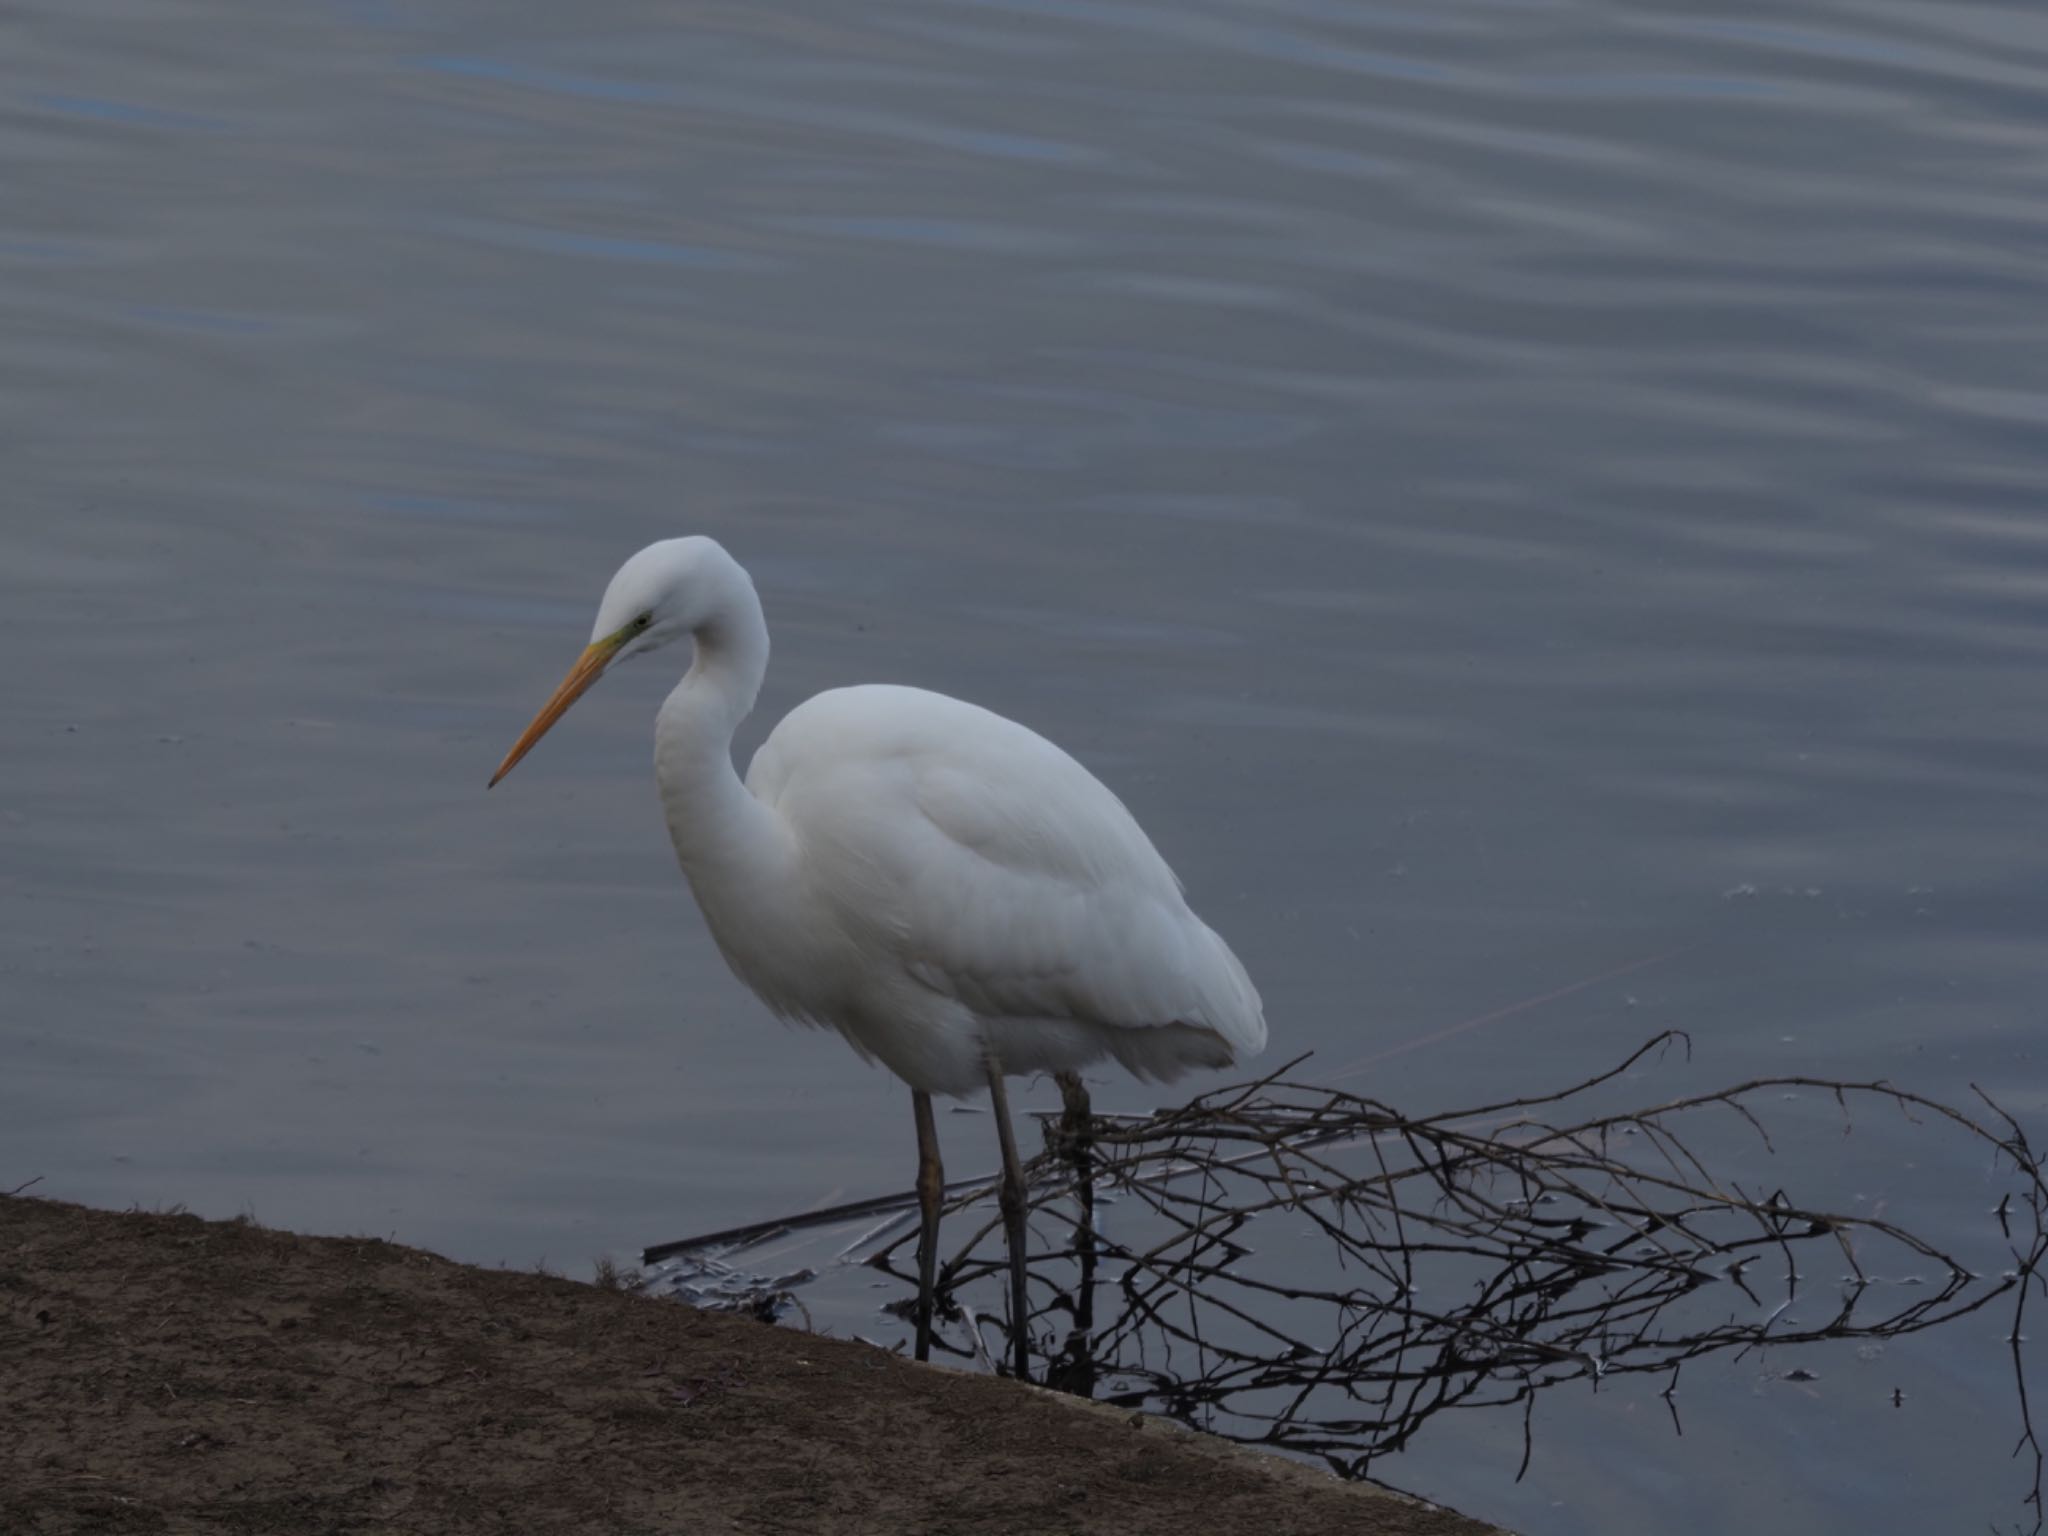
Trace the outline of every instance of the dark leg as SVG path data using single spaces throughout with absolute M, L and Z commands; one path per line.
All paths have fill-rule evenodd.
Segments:
M 1054 1077 L 1062 1095 L 1064 1109 L 1059 1128 L 1060 1145 L 1074 1170 L 1076 1183 L 1076 1196 L 1082 1212 L 1083 1226 L 1092 1230 L 1094 1208 L 1090 1140 L 1092 1106 L 1086 1088 L 1078 1074 L 1073 1072 L 1057 1072 Z
M 1060 1129 L 1073 1145 L 1084 1143 L 1092 1111 L 1091 1101 L 1084 1084 L 1078 1073 L 1061 1071 L 1054 1074 L 1054 1079 L 1061 1092 L 1064 1110 Z
M 992 1106 L 997 1124 L 1003 1164 L 999 1201 L 1006 1228 L 1011 1283 L 1012 1347 L 1013 1374 L 1019 1379 L 1029 1381 L 1028 1329 L 1029 1325 L 1026 1283 L 1026 1192 L 1010 1119 L 1003 1076 L 998 1065 L 991 1059 L 988 1070 Z
M 915 1359 L 928 1361 L 934 1303 L 934 1275 L 944 1177 L 931 1100 L 927 1092 L 912 1090 L 919 1151 L 919 1166 L 916 1184 L 922 1220 L 918 1249 L 919 1291 L 916 1312 Z
M 1097 1266 L 1097 1246 L 1093 1229 L 1094 1211 L 1090 1141 L 1091 1105 L 1085 1087 L 1077 1073 L 1063 1072 L 1053 1074 L 1062 1094 L 1064 1111 L 1058 1130 L 1058 1146 L 1073 1167 L 1078 1211 L 1073 1236 L 1079 1271 L 1074 1297 L 1073 1325 L 1060 1358 L 1049 1367 L 1045 1384 L 1077 1396 L 1092 1397 L 1097 1375 L 1092 1349 L 1094 1318 L 1093 1295 Z
M 1059 1119 L 1059 1140 L 1073 1168 L 1073 1193 L 1081 1205 L 1081 1221 L 1088 1227 L 1096 1226 L 1096 1183 L 1090 1157 L 1090 1117 L 1094 1111 L 1087 1100 L 1087 1090 L 1078 1071 L 1054 1071 L 1052 1080 L 1059 1084 L 1059 1099 L 1065 1108 Z

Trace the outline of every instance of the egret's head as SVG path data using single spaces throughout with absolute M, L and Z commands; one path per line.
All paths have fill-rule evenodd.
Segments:
M 594 621 L 590 649 L 604 651 L 607 664 L 662 647 L 696 630 L 708 607 L 704 571 L 708 556 L 724 553 L 714 541 L 700 536 L 660 541 L 630 556 L 609 582 Z
M 700 535 L 656 542 L 630 557 L 611 579 L 599 607 L 590 642 L 566 678 L 512 748 L 489 782 L 495 786 L 585 691 L 616 662 L 662 647 L 699 630 L 716 615 L 720 588 L 739 568 L 716 542 Z

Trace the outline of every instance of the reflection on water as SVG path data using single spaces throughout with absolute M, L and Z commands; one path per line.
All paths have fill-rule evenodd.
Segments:
M 10 727 L 0 787 L 0 1180 L 109 1205 L 172 1202 L 309 1229 L 388 1233 L 481 1261 L 574 1263 L 660 1235 L 901 1187 L 909 1158 L 901 1089 L 824 1039 L 785 1040 L 723 971 L 671 866 L 648 779 L 654 670 L 610 681 L 508 786 L 481 793 L 497 751 L 585 637 L 591 604 L 623 554 L 660 535 L 715 533 L 758 577 L 778 646 L 763 716 L 838 682 L 899 679 L 973 697 L 1058 738 L 1125 796 L 1262 985 L 1277 1043 L 1396 1106 L 1500 1099 L 1683 1024 L 1706 1082 L 1787 1073 L 1889 1078 L 1953 1100 L 1983 1079 L 2022 1117 L 2044 1103 L 2035 1039 L 2048 889 L 2029 838 L 2048 773 L 2040 512 L 2048 31 L 2020 4 L 1893 8 L 1835 0 L 1627 16 L 1582 3 L 1399 8 L 1216 0 L 674 8 L 609 0 L 566 12 L 335 0 L 258 8 L 31 0 L 0 17 L 4 50 L 0 582 Z M 1949 1522 L 2004 1469 L 1999 1344 L 1935 1353 L 1881 1478 L 1840 1400 L 1726 1383 L 1729 1406 L 1669 1442 L 1655 1396 L 1548 1394 L 1537 1428 L 1556 1458 L 1509 1482 L 1520 1426 L 1463 1415 L 1404 1451 L 1397 1480 L 1528 1531 Z M 1961 1177 L 1869 1123 L 1809 1198 L 1941 1201 Z M 1102 1107 L 1151 1108 L 1147 1090 L 1105 1078 Z
M 1311 1457 L 1354 1479 L 1391 1465 L 1448 1409 L 1520 1410 L 1519 1483 L 1535 1459 L 1534 1408 L 1561 1387 L 1615 1393 L 1632 1377 L 1653 1376 L 1674 1437 L 1683 1437 L 1682 1388 L 1706 1370 L 1710 1416 L 1718 1368 L 1747 1364 L 1756 1382 L 1810 1391 L 1840 1363 L 1851 1380 L 1891 1343 L 1935 1332 L 1964 1350 L 1996 1324 L 2011 1356 L 2006 1412 L 2017 1463 L 2004 1511 L 2022 1516 L 2040 1504 L 2045 1457 L 2029 1409 L 2034 1360 L 2021 1329 L 2048 1250 L 2048 1186 L 2023 1128 L 1987 1099 L 1957 1107 L 1887 1085 L 1792 1077 L 1759 1079 L 1646 1105 L 1619 1095 L 1646 1086 L 1657 1058 L 1688 1042 L 1666 1031 L 1616 1066 L 1569 1088 L 1414 1118 L 1362 1096 L 1273 1074 L 1150 1116 L 1046 1119 L 1045 1150 L 1028 1165 L 1034 1231 L 1025 1335 L 1031 1378 L 1065 1392 L 1165 1414 L 1236 1441 Z M 657 1246 L 642 1285 L 693 1305 L 875 1329 L 872 1272 L 896 1281 L 895 1327 L 860 1335 L 881 1347 L 907 1348 L 916 1310 L 915 1196 L 906 1193 Z M 1913 1230 L 1914 1213 L 1877 1204 L 1824 1212 L 1780 1186 L 1744 1186 L 1742 1150 L 1761 1146 L 1796 1190 L 1804 1166 L 1778 1159 L 1774 1133 L 1802 1150 L 1817 1127 L 1795 1104 L 1808 1097 L 1833 1105 L 1839 1135 L 1873 1116 L 1904 1117 L 1916 1155 L 1987 1161 L 1997 1198 L 1951 1251 Z M 994 1183 L 959 1188 L 947 1206 L 959 1237 L 938 1271 L 936 1349 L 965 1365 L 1004 1371 L 1015 1329 Z M 1907 1386 L 1876 1394 L 1833 1404 L 1875 1453 L 1918 1434 L 1899 1417 Z M 761 1274 L 762 1256 L 803 1267 Z

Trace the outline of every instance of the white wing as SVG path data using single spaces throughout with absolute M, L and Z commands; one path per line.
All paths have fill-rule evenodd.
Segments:
M 869 686 L 822 694 L 786 717 L 753 761 L 747 786 L 782 815 L 802 843 L 805 878 L 846 936 L 870 961 L 886 951 L 909 977 L 987 1020 L 1046 1020 L 1133 1030 L 1182 1025 L 1219 1039 L 1232 1059 L 1256 1053 L 1267 1037 L 1258 995 L 1229 947 L 1188 909 L 1176 878 L 1130 814 L 1109 790 L 1058 747 L 1024 727 L 965 702 L 905 687 Z

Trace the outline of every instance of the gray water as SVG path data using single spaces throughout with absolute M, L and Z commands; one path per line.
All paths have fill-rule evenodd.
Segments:
M 783 710 L 822 686 L 887 678 L 964 694 L 1052 734 L 1122 793 L 1263 987 L 1277 1053 L 1418 1110 L 1572 1081 L 1674 1023 L 1696 1040 L 1656 1097 L 1780 1070 L 1892 1079 L 1950 1098 L 1983 1081 L 2022 1116 L 2041 1109 L 2048 532 L 2038 504 L 2048 412 L 2048 15 L 2026 4 L 1331 4 L 1324 0 L 722 6 L 34 1 L 0 12 L 0 612 L 7 728 L 0 778 L 0 1183 L 107 1206 L 177 1203 L 305 1230 L 384 1233 L 470 1260 L 585 1270 L 594 1255 L 907 1182 L 907 1094 L 827 1037 L 785 1035 L 724 971 L 673 868 L 650 785 L 649 731 L 668 657 L 612 677 L 496 792 L 483 780 L 577 651 L 611 569 L 653 537 L 712 532 L 755 572 L 778 647 L 750 747 Z M 1729 1365 L 1724 1407 L 1674 1438 L 1653 1392 L 1547 1403 L 1531 1476 L 1515 1485 L 1519 1423 L 1452 1425 L 1381 1475 L 1530 1530 L 1921 1529 L 2019 1518 L 2010 1379 L 1991 1317 L 1977 1339 L 1848 1367 L 1803 1390 Z M 1854 1161 L 1814 1202 L 1874 1196 L 1939 1235 L 1982 1226 L 1978 1166 L 1926 1167 L 1906 1126 L 1859 1126 Z M 985 1119 L 942 1121 L 957 1170 L 989 1162 Z M 1159 1094 L 1102 1075 L 1100 1102 L 1142 1109 Z

